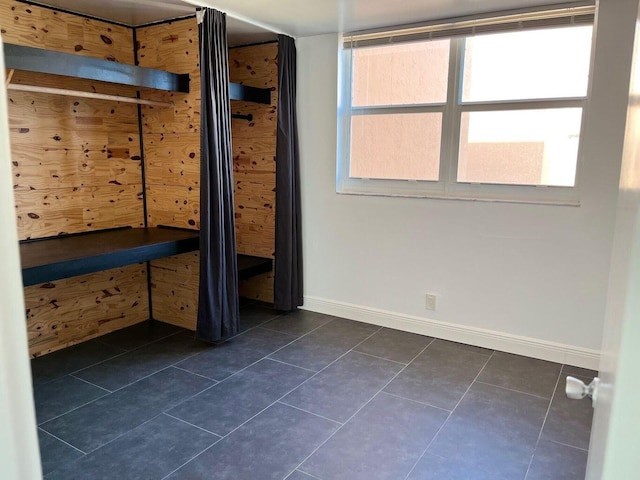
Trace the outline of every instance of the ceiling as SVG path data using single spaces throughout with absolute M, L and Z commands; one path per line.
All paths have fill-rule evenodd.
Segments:
M 296 37 L 310 36 L 324 33 L 345 32 L 387 26 L 393 26 L 430 20 L 450 18 L 481 13 L 562 3 L 564 0 L 187 0 L 191 2 L 206 5 L 226 12 L 232 16 L 250 21 L 267 28 Z
M 195 5 L 210 6 L 228 13 L 227 27 L 230 46 L 275 40 L 274 32 L 287 34 L 296 37 L 311 36 L 325 33 L 344 32 L 386 26 L 398 25 L 436 19 L 450 18 L 487 12 L 554 4 L 563 0 L 343 0 L 98 0 L 39 0 L 37 2 L 133 26 L 194 14 Z
M 187 16 L 195 14 L 195 5 L 180 0 L 47 0 L 36 0 L 36 3 L 42 4 L 131 26 L 135 26 Z M 228 42 L 229 46 L 234 46 L 260 43 L 275 40 L 277 36 L 268 29 L 228 16 L 227 20 Z

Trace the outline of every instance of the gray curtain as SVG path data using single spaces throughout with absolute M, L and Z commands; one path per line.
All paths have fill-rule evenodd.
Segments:
M 225 14 L 213 9 L 206 8 L 197 14 L 204 17 L 199 25 L 199 34 L 201 78 L 201 132 L 200 235 L 200 274 L 198 311 L 196 336 L 202 340 L 213 342 L 236 334 L 239 329 L 239 310 L 233 192 L 233 170 L 231 140 L 231 118 L 229 92 L 229 73 Z
M 278 35 L 278 44 L 279 94 L 277 126 L 276 173 L 276 227 L 274 305 L 276 309 L 286 311 L 294 310 L 303 303 L 302 251 L 298 138 L 296 112 L 296 52 L 294 40 L 290 37 L 283 35 Z

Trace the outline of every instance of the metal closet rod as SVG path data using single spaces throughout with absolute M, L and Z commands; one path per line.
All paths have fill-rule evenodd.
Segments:
M 98 93 L 65 89 L 27 85 L 11 83 L 14 72 L 14 68 L 8 71 L 6 82 L 7 90 L 11 90 L 59 95 L 115 101 L 129 103 L 167 108 L 174 107 L 174 102 L 160 102 L 130 97 L 102 94 Z M 250 122 L 253 121 L 253 114 L 244 115 L 238 114 L 232 114 L 232 118 L 237 119 L 243 119 Z
M 167 103 L 122 96 L 101 94 L 97 93 L 63 89 L 9 83 L 6 88 L 10 90 L 41 93 L 46 93 L 56 95 L 70 96 L 84 98 L 89 98 L 114 101 L 167 108 L 174 106 L 173 102 Z
M 253 121 L 253 115 L 251 114 L 244 115 L 240 114 L 232 114 L 232 118 L 235 119 L 242 119 L 246 120 L 250 122 Z

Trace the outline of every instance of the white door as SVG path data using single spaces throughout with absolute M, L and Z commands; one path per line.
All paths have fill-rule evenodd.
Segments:
M 4 78 L 0 77 L 1 82 L 0 89 L 0 251 L 2 255 L 0 274 L 0 479 L 16 479 L 33 480 L 42 478 L 41 472 L 28 351 L 23 293 L 21 276 L 10 162 L 8 120 L 6 90 L 4 86 Z M 4 56 L 0 38 L 0 72 L 5 73 Z
M 600 371 L 601 382 L 599 386 L 593 424 L 587 478 L 591 480 L 627 480 L 640 479 L 640 37 L 640 23 L 636 21 L 636 29 L 629 106 L 625 138 L 614 241 Z

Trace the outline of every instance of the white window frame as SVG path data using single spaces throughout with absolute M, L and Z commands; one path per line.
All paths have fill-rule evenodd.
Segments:
M 341 194 L 351 194 L 451 199 L 578 206 L 580 202 L 580 178 L 583 141 L 588 107 L 593 65 L 593 40 L 591 47 L 591 59 L 587 95 L 583 97 L 545 98 L 508 101 L 462 102 L 463 54 L 464 40 L 472 35 L 449 37 L 451 42 L 446 103 L 365 107 L 351 107 L 352 94 L 351 90 L 353 74 L 352 48 L 341 47 L 339 68 L 338 123 L 338 139 L 336 191 Z M 514 185 L 458 182 L 457 177 L 461 119 L 463 112 L 544 109 L 554 108 L 582 108 L 582 115 L 576 169 L 575 183 L 573 187 L 558 186 Z M 349 174 L 350 167 L 351 121 L 352 115 L 372 113 L 443 112 L 439 179 L 435 181 L 352 178 Z

